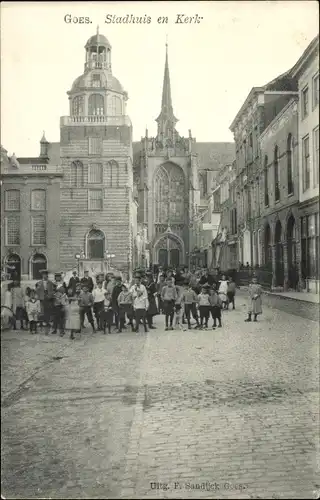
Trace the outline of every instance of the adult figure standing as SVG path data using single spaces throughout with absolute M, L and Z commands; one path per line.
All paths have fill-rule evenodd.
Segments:
M 80 279 L 77 274 L 77 272 L 78 271 L 74 270 L 68 284 L 68 294 L 70 293 L 69 290 L 71 290 L 71 295 L 74 296 L 76 295 L 77 284 L 81 283 L 80 282 Z
M 116 327 L 119 331 L 120 324 L 120 320 L 118 298 L 120 294 L 122 291 L 122 280 L 120 276 L 116 276 L 118 277 L 115 277 L 115 284 L 113 288 L 111 296 L 112 307 L 114 314 L 114 318 Z
M 24 321 L 28 322 L 27 321 L 27 317 L 25 308 L 24 293 L 22 289 L 19 281 L 14 281 L 11 291 L 12 295 L 12 309 L 14 316 L 13 315 L 14 320 L 13 325 L 14 329 L 16 329 L 16 321 L 19 321 L 21 330 L 25 329 L 24 328 Z
M 91 293 L 94 287 L 94 284 L 92 279 L 89 275 L 89 271 L 85 269 L 84 273 L 84 277 L 80 280 L 81 288 L 87 287 L 89 293 Z
M 148 296 L 149 306 L 147 312 L 147 317 L 148 325 L 150 329 L 154 329 L 156 328 L 153 324 L 153 318 L 156 314 L 157 316 L 158 311 L 156 303 L 156 299 L 155 299 L 157 291 L 156 285 L 154 281 L 152 273 L 149 272 L 145 274 L 147 279 L 146 288 Z
M 53 318 L 53 305 L 55 286 L 53 282 L 48 278 L 48 270 L 44 270 L 46 269 L 40 271 L 42 278 L 37 284 L 36 293 L 40 301 L 41 312 L 46 329 L 46 333 L 49 333 L 50 324 Z

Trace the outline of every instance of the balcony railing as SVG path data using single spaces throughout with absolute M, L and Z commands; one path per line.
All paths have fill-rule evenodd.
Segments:
M 80 115 L 75 115 L 71 116 L 64 116 L 60 118 L 60 126 L 77 125 L 82 125 L 86 124 L 95 125 L 95 124 L 99 125 L 103 124 L 106 125 L 127 126 L 131 126 L 131 122 L 130 117 L 121 115 L 119 116 L 94 115 L 84 116 Z

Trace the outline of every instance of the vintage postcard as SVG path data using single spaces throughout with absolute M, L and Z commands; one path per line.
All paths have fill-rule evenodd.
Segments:
M 57 499 L 62 498 L 209 498 L 242 499 L 319 498 L 319 230 L 319 7 L 316 1 L 1 2 L 1 349 L 1 498 Z

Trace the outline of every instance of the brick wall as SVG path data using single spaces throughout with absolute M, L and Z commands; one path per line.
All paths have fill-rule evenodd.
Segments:
M 64 178 L 61 190 L 61 220 L 60 251 L 61 267 L 69 269 L 75 265 L 75 254 L 82 250 L 86 253 L 86 236 L 89 232 L 93 224 L 105 234 L 105 250 L 114 254 L 113 265 L 117 267 L 127 266 L 132 250 L 132 232 L 130 186 L 132 182 L 132 161 L 128 161 L 132 150 L 131 145 L 131 128 L 127 127 L 90 126 L 76 126 L 72 127 L 61 127 L 61 159 L 64 170 Z M 103 170 L 102 184 L 94 184 L 88 183 L 88 170 L 90 163 L 101 163 Z M 102 210 L 90 210 L 88 203 L 89 189 L 102 189 Z M 88 142 L 88 136 L 101 138 L 101 155 L 89 155 Z M 71 175 L 71 163 L 78 160 L 83 164 L 83 175 L 80 182 L 75 183 Z M 116 166 L 111 177 L 110 160 L 116 161 Z

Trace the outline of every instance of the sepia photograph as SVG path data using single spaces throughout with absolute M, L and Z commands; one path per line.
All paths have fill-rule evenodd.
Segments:
M 241 1 L 201 1 L 1 2 L 1 495 L 1 499 L 298 499 L 320 498 L 320 395 L 319 310 L 320 279 L 319 160 L 319 6 L 317 0 Z

